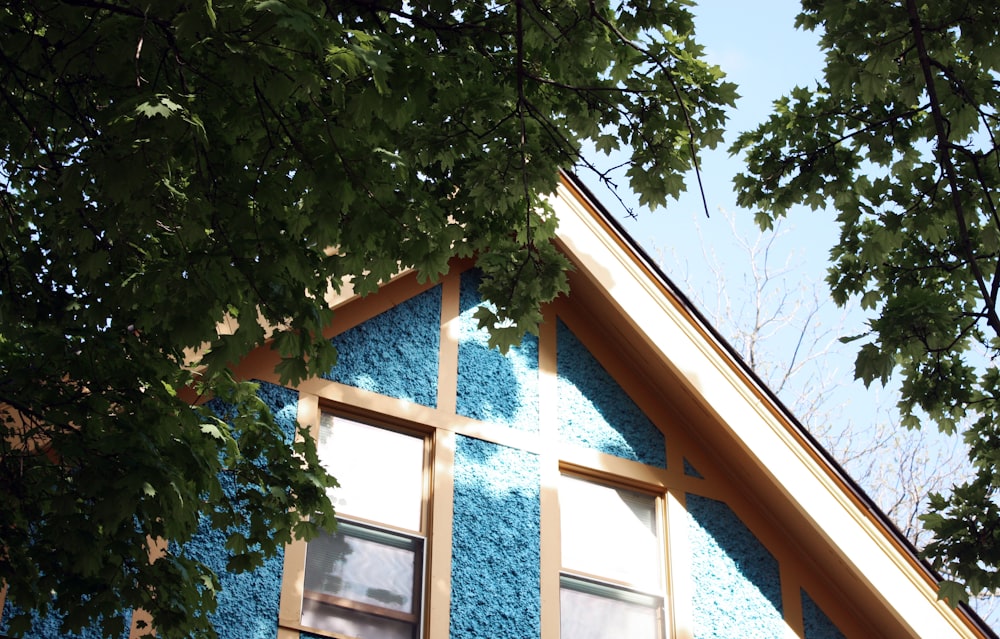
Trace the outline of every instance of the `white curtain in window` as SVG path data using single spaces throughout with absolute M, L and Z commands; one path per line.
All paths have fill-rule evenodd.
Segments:
M 341 485 L 331 492 L 338 514 L 357 517 L 415 531 L 420 531 L 423 493 L 423 476 L 424 442 L 423 438 L 371 426 L 324 413 L 321 419 L 318 452 L 321 461 Z
M 562 566 L 566 569 L 629 584 L 635 587 L 655 591 L 660 590 L 662 556 L 656 522 L 656 499 L 652 496 L 563 475 L 561 479 L 559 493 L 562 539 Z

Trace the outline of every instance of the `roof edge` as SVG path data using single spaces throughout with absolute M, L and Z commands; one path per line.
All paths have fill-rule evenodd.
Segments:
M 931 586 L 936 587 L 943 578 L 919 555 L 919 551 L 854 479 L 844 469 L 841 465 L 804 426 L 746 362 L 739 353 L 718 331 L 691 300 L 669 277 L 577 176 L 569 171 L 561 170 L 562 183 L 576 194 L 598 220 L 615 235 L 621 246 L 638 267 L 646 273 L 666 295 L 673 298 L 679 308 L 724 358 L 734 370 L 769 407 L 790 432 L 811 454 L 834 482 L 839 485 L 876 526 L 891 544 L 896 547 L 923 576 Z M 961 604 L 958 609 L 971 627 L 986 639 L 1000 639 L 999 635 L 967 604 Z

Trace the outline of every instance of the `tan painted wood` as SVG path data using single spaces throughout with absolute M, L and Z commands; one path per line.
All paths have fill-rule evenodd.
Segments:
M 560 639 L 560 589 L 559 576 L 561 568 L 561 536 L 558 487 L 560 473 L 558 451 L 559 436 L 555 397 L 557 393 L 556 346 L 556 326 L 554 309 L 546 309 L 539 333 L 539 397 L 544 399 L 539 404 L 539 429 L 541 442 L 540 463 L 541 472 L 540 517 L 541 534 L 540 545 L 540 577 L 541 639 Z
M 779 570 L 781 585 L 782 609 L 785 622 L 790 631 L 792 637 L 804 637 L 804 622 L 800 591 L 801 591 L 801 578 L 797 570 L 797 562 L 779 559 Z
M 683 492 L 670 489 L 665 492 L 665 513 L 667 572 L 667 601 L 665 605 L 668 615 L 668 632 L 674 639 L 694 639 L 694 620 L 692 604 L 694 590 L 691 563 L 692 553 L 688 536 L 687 515 Z
M 282 584 L 279 601 L 279 626 L 294 626 L 300 623 L 304 586 L 305 561 L 307 542 L 295 538 L 291 543 L 286 544 L 284 556 Z M 299 390 L 297 421 L 302 426 L 308 428 L 314 440 L 318 440 L 320 421 L 319 397 Z M 301 436 L 296 434 L 297 439 Z
M 152 619 L 150 614 L 144 609 L 134 609 L 132 613 L 128 635 L 129 639 L 135 639 L 156 631 L 152 626 Z M 150 560 L 154 562 L 165 554 L 167 549 L 167 544 L 164 540 L 147 537 L 146 543 Z M 0 601 L 0 613 L 2 613 L 2 601 Z M 139 628 L 142 622 L 143 627 Z
M 426 595 L 427 624 L 427 639 L 448 639 L 450 632 L 450 608 L 453 510 L 454 506 L 454 476 L 455 434 L 439 428 L 434 434 L 433 445 L 434 450 L 432 476 L 433 483 L 430 522 L 428 530 L 429 558 L 429 571 Z
M 442 298 L 438 384 L 437 409 L 444 413 L 455 413 L 457 404 L 458 348 L 459 335 L 460 287 L 460 274 L 451 273 L 442 279 Z

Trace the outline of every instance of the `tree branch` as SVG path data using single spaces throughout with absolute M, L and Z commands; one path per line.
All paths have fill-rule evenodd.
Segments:
M 915 0 L 906 0 L 906 6 L 925 82 L 936 133 L 937 155 L 947 179 L 960 236 L 960 244 L 982 295 L 987 315 L 987 323 L 1000 338 L 1000 319 L 995 308 L 995 300 L 980 268 L 972 246 L 957 174 L 951 156 L 951 146 L 946 127 L 946 120 L 942 112 L 935 85 L 935 77 L 932 69 L 933 65 L 928 52 Z

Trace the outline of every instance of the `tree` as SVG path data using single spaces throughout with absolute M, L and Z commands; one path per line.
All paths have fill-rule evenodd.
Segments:
M 654 207 L 679 192 L 697 149 L 716 145 L 735 89 L 701 58 L 684 0 L 627 3 L 518 0 L 509 3 L 300 0 L 242 1 L 16 0 L 0 7 L 0 101 L 7 116 L 0 123 L 0 207 L 4 220 L 0 246 L 0 577 L 17 609 L 62 614 L 67 631 L 99 619 L 112 634 L 118 610 L 146 609 L 160 637 L 213 635 L 209 621 L 217 579 L 182 551 L 200 517 L 227 535 L 233 570 L 251 569 L 287 541 L 333 522 L 325 490 L 333 480 L 319 468 L 310 439 L 290 446 L 250 384 L 228 372 L 248 351 L 268 343 L 281 355 L 277 371 L 284 384 L 330 369 L 337 353 L 321 333 L 332 317 L 323 296 L 349 282 L 364 295 L 404 267 L 435 279 L 453 256 L 474 256 L 484 274 L 482 293 L 497 306 L 480 317 L 502 347 L 537 329 L 539 304 L 566 290 L 566 262 L 552 244 L 555 224 L 541 197 L 554 190 L 560 168 L 578 163 L 584 141 L 604 150 L 630 147 L 630 184 Z M 30 621 L 25 613 L 10 621 L 10 632 L 21 632 Z M 235 480 L 235 496 L 222 490 L 220 474 Z M 237 322 L 235 332 L 219 334 L 221 321 Z
M 736 179 L 740 205 L 760 208 L 757 220 L 766 228 L 796 203 L 835 209 L 841 230 L 828 280 L 837 304 L 856 298 L 873 316 L 860 340 L 855 375 L 867 384 L 899 373 L 901 423 L 912 429 L 931 422 L 947 434 L 962 428 L 975 476 L 954 486 L 949 495 L 933 494 L 922 523 L 935 535 L 924 551 L 934 566 L 953 579 L 942 585 L 940 594 L 955 603 L 969 594 L 1000 588 L 1000 458 L 995 454 L 1000 440 L 1000 375 L 994 359 L 1000 352 L 1000 317 L 996 306 L 1000 292 L 1000 223 L 995 200 L 1000 181 L 1000 148 L 997 141 L 1000 88 L 994 71 L 1000 63 L 1000 8 L 994 4 L 948 0 L 942 2 L 843 0 L 804 0 L 796 26 L 819 31 L 826 58 L 824 85 L 797 89 L 778 101 L 769 120 L 739 138 L 732 150 L 746 153 L 747 172 Z

